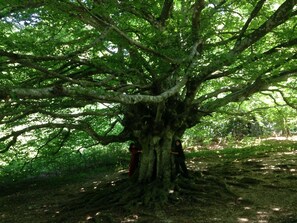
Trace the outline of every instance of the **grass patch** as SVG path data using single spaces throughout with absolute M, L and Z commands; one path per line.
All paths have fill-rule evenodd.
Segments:
M 244 146 L 240 148 L 227 148 L 215 150 L 212 150 L 206 149 L 194 152 L 187 153 L 187 158 L 191 159 L 192 158 L 215 159 L 245 159 L 251 157 L 258 156 L 256 157 L 262 156 L 266 156 L 270 154 L 268 153 L 283 152 L 289 152 L 297 150 L 297 142 L 293 141 L 284 141 L 270 140 L 266 140 L 268 141 L 263 141 L 260 145 L 250 146 Z

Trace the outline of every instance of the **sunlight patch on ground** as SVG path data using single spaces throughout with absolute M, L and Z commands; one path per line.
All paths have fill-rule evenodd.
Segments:
M 278 152 L 277 155 L 296 155 L 297 154 L 297 150 L 289 152 Z
M 93 188 L 95 191 L 98 187 L 98 185 L 102 182 L 100 181 L 95 181 L 91 182 L 93 183 Z
M 88 215 L 86 218 L 87 221 L 93 221 L 93 217 Z
M 269 137 L 264 140 L 275 140 L 282 141 L 286 140 L 293 141 L 297 141 L 297 135 L 293 136 L 291 136 L 287 137 L 283 136 Z
M 238 222 L 240 223 L 249 222 L 249 219 L 247 218 L 238 218 Z
M 257 214 L 259 218 L 267 218 L 268 217 L 268 213 L 265 211 L 258 211 Z
M 135 214 L 127 217 L 122 221 L 121 222 L 121 223 L 134 222 L 138 221 L 139 217 L 139 216 Z
M 272 208 L 272 210 L 276 212 L 277 212 L 281 210 L 281 208 L 277 207 Z
M 276 165 L 267 165 L 266 163 L 265 167 L 259 169 L 266 170 L 281 170 L 281 168 L 279 167 L 274 166 Z

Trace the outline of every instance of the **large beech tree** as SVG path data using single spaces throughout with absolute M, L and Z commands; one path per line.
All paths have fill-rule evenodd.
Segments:
M 185 130 L 199 123 L 203 117 L 211 114 L 229 104 L 249 99 L 255 93 L 274 90 L 282 92 L 285 88 L 296 89 L 297 64 L 296 59 L 297 32 L 296 27 L 296 0 L 151 0 L 145 1 L 131 0 L 5 0 L 0 2 L 1 29 L 0 54 L 1 74 L 0 78 L 1 124 L 2 131 L 0 136 L 2 153 L 17 146 L 22 137 L 30 135 L 43 141 L 41 149 L 55 138 L 60 140 L 59 147 L 63 147 L 69 139 L 79 132 L 85 133 L 85 146 L 115 142 L 139 141 L 143 150 L 139 173 L 136 177 L 136 182 L 145 183 L 157 180 L 165 189 L 170 186 L 171 166 L 170 150 L 173 139 L 182 136 Z

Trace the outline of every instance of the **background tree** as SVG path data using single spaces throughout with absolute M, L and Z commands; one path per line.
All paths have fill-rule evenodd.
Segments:
M 0 2 L 1 32 L 1 47 L 0 51 L 1 77 L 0 97 L 1 101 L 1 153 L 19 145 L 24 137 L 34 137 L 40 144 L 36 147 L 43 148 L 53 141 L 57 151 L 74 140 L 78 134 L 84 134 L 86 139 L 75 143 L 83 144 L 87 147 L 114 142 L 138 141 L 142 145 L 143 152 L 137 182 L 146 183 L 158 178 L 164 189 L 170 187 L 171 166 L 171 157 L 170 152 L 172 140 L 181 137 L 186 130 L 200 122 L 203 117 L 210 115 L 229 104 L 249 99 L 254 93 L 270 91 L 270 86 L 284 95 L 288 104 L 295 104 L 286 93 L 285 89 L 296 90 L 296 0 L 262 0 L 256 1 L 197 0 L 193 1 L 177 0 L 152 1 L 102 0 L 75 0 L 54 1 L 44 0 L 27 1 L 10 0 Z

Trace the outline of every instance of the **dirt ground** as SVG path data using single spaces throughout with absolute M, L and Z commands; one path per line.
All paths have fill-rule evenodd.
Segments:
M 95 222 L 118 222 L 122 223 L 131 222 L 142 223 L 146 222 L 183 223 L 210 223 L 214 222 L 227 223 L 252 223 L 256 222 L 263 223 L 297 223 L 297 147 L 285 152 L 260 152 L 255 155 L 243 157 L 240 153 L 230 156 L 219 154 L 215 157 L 196 157 L 186 160 L 194 179 L 208 179 L 208 183 L 214 178 L 214 184 L 218 184 L 217 178 L 234 196 L 224 196 L 219 187 L 213 187 L 212 191 L 202 190 L 194 195 L 178 197 L 177 201 L 162 209 L 153 210 L 137 208 L 133 211 L 127 212 L 120 208 L 107 210 L 94 210 L 88 214 L 82 215 L 74 210 L 69 210 L 67 214 L 62 209 L 63 205 L 80 195 L 89 191 L 100 190 L 101 185 L 113 184 L 128 177 L 125 170 L 113 172 L 100 172 L 96 174 L 92 174 L 80 181 L 66 178 L 39 179 L 29 180 L 20 184 L 0 185 L 0 223 L 50 223 L 67 222 L 72 223 Z

